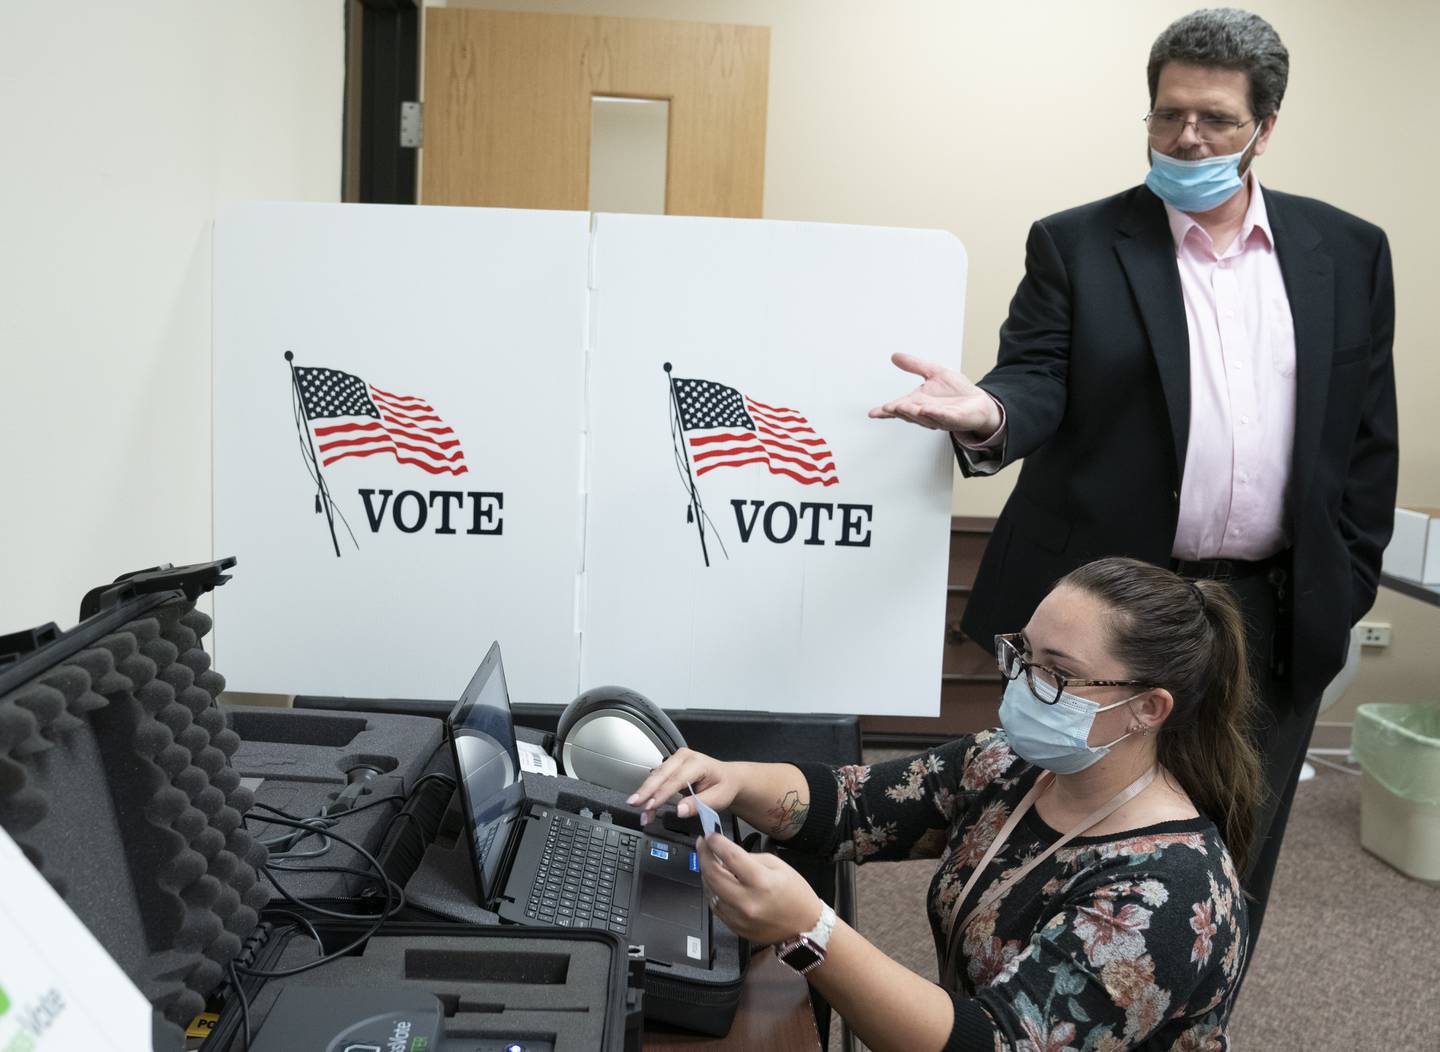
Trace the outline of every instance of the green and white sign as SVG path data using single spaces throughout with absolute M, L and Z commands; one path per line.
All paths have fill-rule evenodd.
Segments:
M 13 840 L 0 829 L 0 958 L 0 1052 L 68 1052 L 75 1049 L 140 1052 L 151 1045 L 151 1006 L 84 925 L 27 860 Z

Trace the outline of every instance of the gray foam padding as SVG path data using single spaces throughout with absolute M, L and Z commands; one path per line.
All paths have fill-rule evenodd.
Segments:
M 447 1006 L 446 1031 L 472 1039 L 553 1037 L 556 1052 L 591 1052 L 604 1046 L 613 971 L 619 947 L 602 936 L 587 938 L 568 933 L 554 939 L 496 933 L 440 935 L 386 935 L 383 930 L 367 942 L 362 953 L 337 959 L 297 982 L 323 996 L 323 989 L 354 988 L 376 991 L 376 1009 L 383 1005 L 383 989 L 435 993 Z M 315 959 L 316 945 L 302 935 L 291 940 L 271 970 L 282 970 Z M 252 1002 L 252 1017 L 258 1030 L 288 981 L 274 980 L 267 982 Z
M 266 852 L 241 825 L 252 798 L 229 763 L 240 741 L 226 725 L 215 700 L 225 686 L 200 644 L 212 622 L 190 602 L 170 601 L 129 623 L 0 697 L 0 823 L 161 1014 L 173 1024 L 188 1024 L 223 980 L 225 966 L 254 928 L 270 894 L 256 874 Z
M 232 763 L 242 778 L 262 780 L 253 792 L 256 801 L 304 817 L 320 814 L 346 786 L 349 769 L 364 764 L 384 772 L 368 782 L 358 804 L 362 805 L 390 796 L 406 796 L 443 743 L 444 723 L 438 719 L 369 713 L 226 706 L 227 715 L 241 742 Z M 284 862 L 289 869 L 276 877 L 290 893 L 301 898 L 348 898 L 372 880 L 351 875 L 301 871 L 302 867 L 322 865 L 369 869 L 365 859 L 346 846 L 335 841 L 321 857 Z M 340 817 L 334 830 L 375 853 L 402 802 L 398 801 Z M 248 819 L 248 828 L 264 840 L 292 832 L 291 828 L 265 822 L 266 812 L 257 809 Z M 312 836 L 297 845 L 300 852 L 318 848 L 322 842 Z

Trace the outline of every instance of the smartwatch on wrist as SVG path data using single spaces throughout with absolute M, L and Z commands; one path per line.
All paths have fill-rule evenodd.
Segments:
M 816 968 L 824 961 L 828 942 L 837 917 L 830 905 L 822 905 L 822 910 L 816 925 L 809 931 L 775 945 L 775 953 L 780 960 L 800 975 L 804 975 Z

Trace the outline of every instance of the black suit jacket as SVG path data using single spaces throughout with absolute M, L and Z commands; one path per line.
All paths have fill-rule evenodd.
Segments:
M 1024 461 L 986 552 L 962 621 L 965 633 L 989 648 L 996 632 L 1019 630 L 1058 577 L 1102 555 L 1125 555 L 1166 566 L 1175 536 L 1190 414 L 1188 335 L 1174 244 L 1162 202 L 1144 186 L 1035 222 L 1028 238 L 1025 273 L 1001 330 L 998 365 L 978 383 L 1004 405 L 1009 426 L 1004 461 Z M 1374 602 L 1382 551 L 1392 530 L 1397 471 L 1396 411 L 1392 359 L 1393 283 L 1388 243 L 1381 229 L 1326 204 L 1265 189 L 1265 201 L 1294 321 L 1297 399 L 1293 465 L 1287 512 L 1292 543 L 1294 596 L 1292 686 L 1296 699 L 1316 698 L 1344 661 L 1350 627 Z

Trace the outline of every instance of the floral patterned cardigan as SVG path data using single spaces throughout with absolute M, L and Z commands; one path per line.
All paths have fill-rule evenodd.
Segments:
M 960 942 L 954 1022 L 945 1052 L 1110 1052 L 1122 1049 L 1217 1052 L 1229 1049 L 1226 1027 L 1238 984 L 1248 926 L 1234 865 L 1212 821 L 1202 818 L 1166 822 L 1114 835 L 1074 838 L 971 921 Z M 942 964 L 952 904 L 995 835 L 1042 771 L 1012 753 L 1003 731 L 986 731 L 909 758 L 866 766 L 799 765 L 810 786 L 810 810 L 789 848 L 863 862 L 939 857 L 939 865 L 928 892 L 928 915 Z M 1007 873 L 1059 838 L 1030 808 L 972 891 L 956 922 Z

